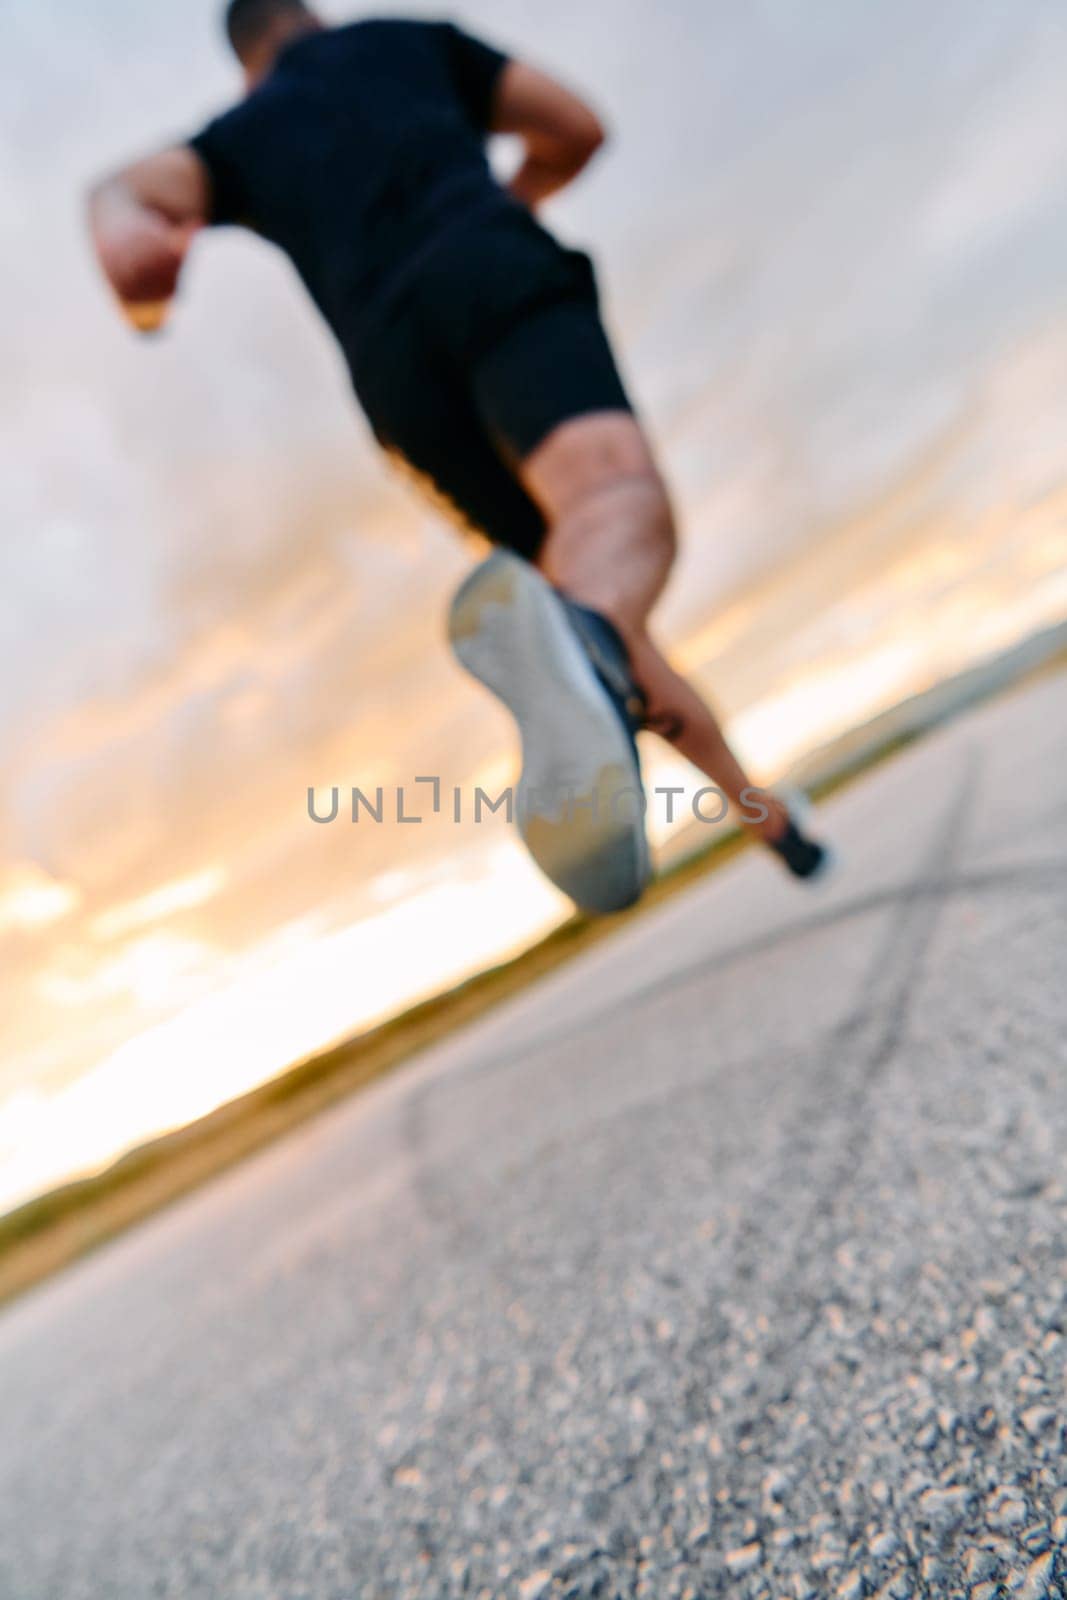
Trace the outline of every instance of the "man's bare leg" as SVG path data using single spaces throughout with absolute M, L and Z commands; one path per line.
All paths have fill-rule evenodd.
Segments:
M 697 692 L 670 666 L 649 636 L 648 618 L 665 585 L 676 554 L 676 532 L 669 496 L 642 430 L 633 416 L 622 411 L 592 414 L 561 425 L 520 466 L 522 481 L 544 511 L 550 528 L 538 564 L 551 583 L 572 598 L 606 615 L 620 631 L 629 649 L 635 679 L 647 698 L 650 723 L 720 788 L 741 811 L 742 820 L 768 843 L 781 838 L 789 814 L 777 799 L 760 791 L 767 820 L 757 821 L 742 797 L 756 789 L 728 745 L 714 714 Z

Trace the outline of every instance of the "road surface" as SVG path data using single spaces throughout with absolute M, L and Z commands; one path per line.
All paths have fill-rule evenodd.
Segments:
M 844 1596 L 1046 1597 L 1067 1594 L 1065 1437 L 1067 1152 L 1067 695 L 1052 676 L 972 713 L 871 774 L 826 809 L 849 864 L 834 887 L 810 897 L 751 853 L 618 934 L 478 1025 L 13 1306 L 0 1320 L 0 1595 L 5 1600 L 494 1600 Z

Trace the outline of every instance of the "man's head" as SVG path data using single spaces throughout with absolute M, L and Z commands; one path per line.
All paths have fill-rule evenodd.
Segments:
M 271 69 L 281 49 L 296 36 L 321 29 L 323 23 L 302 0 L 230 0 L 226 11 L 225 24 L 229 40 L 243 67 L 250 85 L 260 81 Z

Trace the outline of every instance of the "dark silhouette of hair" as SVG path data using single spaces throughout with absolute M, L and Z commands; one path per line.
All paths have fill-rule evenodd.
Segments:
M 302 0 L 230 0 L 225 15 L 226 32 L 236 54 L 242 59 L 253 49 L 265 31 L 281 16 L 309 16 L 309 10 Z

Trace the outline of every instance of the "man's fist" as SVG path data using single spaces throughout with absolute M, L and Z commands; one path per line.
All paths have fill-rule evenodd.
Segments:
M 126 305 L 149 304 L 169 301 L 175 293 L 189 243 L 189 231 L 153 214 L 131 208 L 104 217 L 95 231 L 97 249 L 101 264 L 119 299 Z
M 179 153 L 160 157 L 98 185 L 91 193 L 89 205 L 91 231 L 98 259 L 129 321 L 141 331 L 153 331 L 162 324 L 175 293 L 189 246 L 204 221 L 202 210 L 193 204 L 179 205 L 180 196 L 169 193 L 177 179 L 187 175 Z M 153 183 L 160 187 L 160 197 L 154 196 Z

